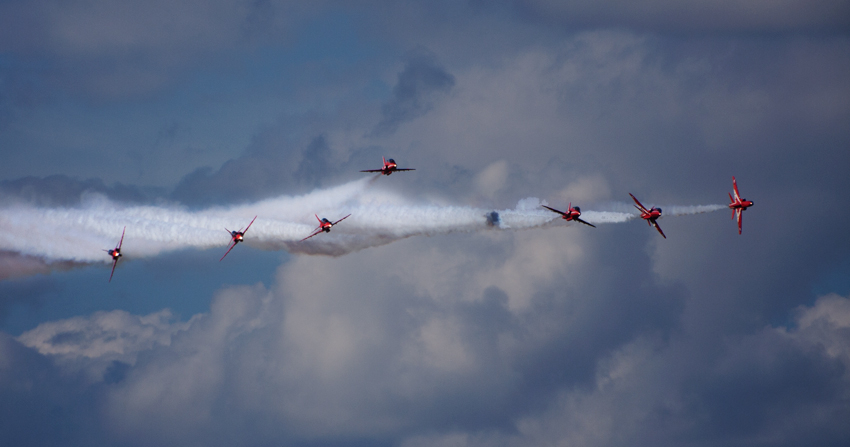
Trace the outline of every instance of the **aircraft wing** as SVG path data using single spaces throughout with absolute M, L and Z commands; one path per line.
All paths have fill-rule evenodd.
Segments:
M 737 215 L 737 220 L 739 231 L 739 235 L 742 234 L 742 211 L 744 210 L 740 209 L 740 208 L 735 210 L 735 214 Z
M 247 233 L 248 230 L 255 220 L 256 220 L 257 216 L 255 216 L 249 224 L 242 233 L 243 233 L 243 237 L 245 233 Z
M 224 254 L 220 260 L 220 261 L 224 259 L 224 257 L 226 257 L 232 249 L 233 248 L 236 246 L 237 242 L 235 240 L 230 246 L 226 253 Z
M 383 172 L 383 170 L 381 169 L 375 169 L 371 170 L 362 170 L 359 172 Z
M 736 181 L 735 177 L 733 175 L 733 188 L 736 201 L 740 201 L 740 197 Z
M 563 215 L 561 216 L 565 216 L 567 215 L 566 213 L 553 208 L 549 207 L 545 205 L 541 205 L 541 206 L 550 210 L 554 212 Z
M 652 219 L 651 223 L 666 240 L 666 236 L 663 232 L 658 224 L 653 220 Z
M 332 223 L 332 225 L 335 225 L 345 219 L 351 215 L 352 214 L 349 214 L 335 222 Z
M 638 209 L 645 213 L 649 211 L 638 201 L 635 196 L 630 193 L 629 194 L 637 205 Z
M 397 168 L 393 170 L 396 171 L 412 171 L 416 169 L 408 168 L 400 169 L 402 168 Z
M 110 283 L 112 278 L 113 277 L 115 268 L 117 264 L 118 259 L 116 257 L 113 261 L 113 264 L 109 280 Z
M 577 217 L 572 220 L 574 220 L 584 224 L 595 228 L 595 225 L 589 223 Z
M 118 247 L 119 251 L 123 243 L 123 240 L 126 229 L 126 225 L 122 231 L 122 234 Z
M 314 231 L 313 233 L 301 240 L 302 241 L 304 241 L 322 232 L 323 231 L 321 226 L 315 230 Z

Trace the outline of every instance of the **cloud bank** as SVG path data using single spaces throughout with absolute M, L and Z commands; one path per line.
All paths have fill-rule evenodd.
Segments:
M 319 443 L 349 445 L 353 438 L 376 445 L 512 446 L 569 443 L 593 446 L 678 444 L 738 445 L 766 437 L 771 445 L 794 445 L 813 438 L 828 446 L 845 436 L 846 398 L 850 392 L 848 345 L 850 299 L 830 294 L 796 310 L 786 325 L 767 326 L 752 332 L 726 334 L 722 343 L 676 324 L 678 313 L 671 304 L 686 299 L 678 289 L 651 284 L 632 286 L 647 270 L 645 257 L 620 262 L 635 269 L 611 298 L 608 279 L 624 270 L 587 275 L 581 268 L 597 247 L 573 236 L 553 241 L 524 231 L 504 259 L 482 268 L 470 266 L 462 254 L 471 245 L 444 243 L 406 263 L 398 263 L 414 245 L 405 241 L 401 251 L 362 252 L 343 258 L 303 257 L 280 268 L 275 285 L 227 288 L 216 295 L 210 311 L 185 322 L 173 321 L 167 312 L 138 317 L 118 310 L 43 324 L 13 340 L 3 339 L 0 371 L 8 370 L 12 361 L 43 389 L 72 386 L 79 398 L 62 406 L 69 415 L 80 409 L 106 415 L 97 431 L 78 424 L 66 434 L 72 442 L 84 435 L 107 443 L 228 445 L 236 433 L 244 445 Z M 0 388 L 7 397 L 17 378 L 2 374 Z M 309 272 L 336 270 L 337 274 L 317 283 Z M 513 289 L 527 291 L 529 300 L 517 307 Z M 741 392 L 748 395 L 732 413 L 728 402 Z M 714 350 L 693 352 L 694 344 L 715 343 Z M 505 277 L 501 272 L 527 269 L 537 273 Z M 549 287 L 568 287 L 552 300 Z M 440 284 L 428 279 L 430 274 L 440 275 Z M 540 268 L 552 263 L 551 276 Z M 446 260 L 436 270 L 434 258 Z

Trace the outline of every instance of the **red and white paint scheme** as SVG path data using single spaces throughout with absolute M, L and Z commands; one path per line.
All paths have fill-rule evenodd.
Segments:
M 662 214 L 662 209 L 658 207 L 654 207 L 650 209 L 648 209 L 641 204 L 635 196 L 630 193 L 629 194 L 635 202 L 637 204 L 635 206 L 641 213 L 640 217 L 646 220 L 650 226 L 654 226 L 661 235 L 666 239 L 666 236 L 663 232 L 659 226 L 656 221 Z
M 243 242 L 244 238 L 244 235 L 248 230 L 255 220 L 256 220 L 257 216 L 256 215 L 249 224 L 244 230 L 234 231 L 228 230 L 226 227 L 225 230 L 229 232 L 231 236 L 232 240 L 231 239 L 232 244 L 225 254 L 221 257 L 220 261 L 223 260 L 232 249 L 234 247 L 240 242 Z
M 118 260 L 122 255 L 120 250 L 122 246 L 123 242 L 124 235 L 126 230 L 126 225 L 122 231 L 122 235 L 118 245 L 113 249 L 108 250 L 104 249 L 103 251 L 107 252 L 112 259 L 113 260 L 113 264 L 109 280 L 110 283 L 113 276 L 115 268 L 117 264 Z
M 755 202 L 740 198 L 735 177 L 733 175 L 733 183 L 734 197 L 730 192 L 729 196 L 731 203 L 727 206 L 733 210 L 732 216 L 733 220 L 737 215 L 737 222 L 739 230 L 739 235 L 742 234 L 742 212 L 749 207 L 754 205 Z
M 542 206 L 556 213 L 560 214 L 562 219 L 569 221 L 576 221 L 595 228 L 595 225 L 589 223 L 581 219 L 580 220 L 581 211 L 578 206 L 572 207 L 570 202 L 567 212 L 560 211 L 556 209 L 543 205 Z
M 335 222 L 331 222 L 325 218 L 319 218 L 315 215 L 320 225 L 313 231 L 314 232 L 300 241 L 304 241 L 322 232 L 328 233 L 333 226 L 337 224 L 351 215 L 349 214 Z
M 416 169 L 409 169 L 411 168 L 402 169 L 398 168 L 396 162 L 391 158 L 387 160 L 382 156 L 383 163 L 383 167 L 381 169 L 367 170 L 362 170 L 359 172 L 379 172 L 383 175 L 390 175 L 394 172 L 399 171 L 412 171 Z

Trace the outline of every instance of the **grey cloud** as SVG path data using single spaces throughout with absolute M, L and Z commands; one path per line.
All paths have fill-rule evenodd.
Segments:
M 93 98 L 112 99 L 144 96 L 174 82 L 184 71 L 213 54 L 225 55 L 237 49 L 251 48 L 255 43 L 284 38 L 293 16 L 309 17 L 314 10 L 294 2 L 201 2 L 189 1 L 124 2 L 119 6 L 106 1 L 83 5 L 42 1 L 30 2 L 25 6 L 12 2 L 5 2 L 0 6 L 2 51 L 15 55 L 18 61 L 47 61 L 48 70 L 34 70 L 57 88 L 76 95 L 82 91 Z
M 243 441 L 251 446 L 285 438 L 295 442 L 321 442 L 358 437 L 380 443 L 397 441 L 409 433 L 422 430 L 481 429 L 509 430 L 516 415 L 544 409 L 552 387 L 573 386 L 589 381 L 598 356 L 643 332 L 667 331 L 673 320 L 654 317 L 661 305 L 678 294 L 650 284 L 638 291 L 620 290 L 633 304 L 611 312 L 612 302 L 599 296 L 610 290 L 606 277 L 582 278 L 581 268 L 551 284 L 519 276 L 493 283 L 490 274 L 517 268 L 540 242 L 533 236 L 505 239 L 508 249 L 496 248 L 482 278 L 464 258 L 488 245 L 486 238 L 443 240 L 418 262 L 398 262 L 429 245 L 426 240 L 401 242 L 399 247 L 364 252 L 339 259 L 301 258 L 281 268 L 278 282 L 270 292 L 261 287 L 233 288 L 218 293 L 208 314 L 187 323 L 156 324 L 154 332 L 126 319 L 151 320 L 115 312 L 46 324 L 19 337 L 23 342 L 55 357 L 57 364 L 69 371 L 84 371 L 110 386 L 107 397 L 108 424 L 120 438 L 146 445 L 194 438 L 205 444 L 218 444 L 251 420 L 258 428 Z M 423 292 L 419 278 L 406 274 L 411 267 L 423 274 L 441 276 L 443 283 L 431 292 Z M 528 290 L 530 300 L 524 309 L 512 309 L 513 290 Z M 577 265 L 561 256 L 539 260 L 540 265 Z M 576 240 L 569 238 L 553 245 L 564 254 L 575 249 Z M 444 274 L 433 259 L 452 259 L 452 273 Z M 316 284 L 309 271 L 337 271 Z M 639 315 L 637 323 L 625 321 L 623 315 Z M 637 268 L 632 282 L 647 272 Z
M 322 134 L 313 138 L 299 151 L 282 148 L 280 140 L 274 141 L 275 131 L 260 136 L 245 155 L 228 161 L 217 170 L 209 168 L 200 168 L 185 176 L 178 184 L 170 196 L 183 203 L 195 206 L 205 206 L 215 204 L 245 202 L 285 193 L 303 193 L 322 185 L 325 179 L 330 178 L 339 170 L 330 160 L 330 149 L 326 139 Z
M 304 150 L 302 158 L 295 171 L 294 176 L 300 187 L 316 188 L 322 184 L 322 180 L 328 177 L 333 171 L 330 161 L 332 155 L 325 137 L 321 135 L 312 140 L 308 146 Z
M 40 273 L 48 273 L 51 269 L 50 265 L 43 260 L 37 257 L 27 256 L 12 252 L 0 251 L 0 280 L 22 277 Z
M 581 265 L 598 263 L 599 239 L 576 237 L 572 227 L 564 238 L 538 264 L 554 263 L 564 270 L 554 282 L 531 278 L 491 280 L 505 263 L 512 269 L 522 268 L 540 236 L 505 237 L 483 270 L 464 259 L 464 253 L 479 253 L 487 238 L 444 238 L 430 245 L 415 240 L 338 259 L 300 258 L 280 269 L 277 283 L 270 290 L 260 286 L 225 289 L 215 297 L 210 312 L 186 323 L 150 320 L 160 328 L 154 331 L 132 331 L 138 324 L 120 326 L 133 337 L 113 336 L 102 316 L 131 316 L 112 312 L 47 325 L 24 337 L 41 350 L 62 346 L 61 357 L 75 356 L 77 363 L 53 359 L 65 374 L 98 365 L 97 383 L 72 386 L 85 396 L 96 391 L 103 397 L 98 408 L 70 407 L 110 415 L 103 425 L 110 434 L 75 432 L 74 437 L 95 436 L 147 446 L 191 439 L 206 445 L 227 445 L 237 433 L 244 445 L 263 445 L 271 442 L 351 445 L 354 440 L 378 444 L 455 442 L 459 445 L 527 445 L 531 443 L 579 442 L 585 445 L 692 445 L 700 438 L 721 445 L 755 445 L 750 440 L 782 435 L 789 445 L 809 439 L 836 446 L 847 434 L 838 422 L 849 411 L 842 398 L 850 392 L 846 328 L 850 326 L 850 299 L 832 295 L 797 311 L 795 325 L 738 335 L 707 350 L 692 342 L 688 329 L 677 326 L 680 312 L 669 302 L 687 300 L 681 289 L 652 283 L 646 256 L 624 257 L 610 271 L 587 275 Z M 516 309 L 505 289 L 530 288 L 532 299 L 526 307 Z M 56 338 L 71 321 L 87 335 L 62 342 Z M 113 356 L 114 349 L 90 349 L 117 343 L 128 348 L 124 361 Z M 307 271 L 338 272 L 317 283 Z M 410 250 L 419 250 L 423 259 L 400 263 Z M 435 274 L 444 284 L 419 285 Z M 609 276 L 631 271 L 618 285 Z M 587 254 L 580 259 L 568 260 L 575 249 Z M 819 416 L 799 422 L 801 411 Z M 631 235 L 610 242 L 622 245 Z M 624 248 L 639 251 L 640 242 Z M 421 277 L 405 274 L 415 268 Z
M 7 445 L 47 446 L 60 444 L 74 446 L 103 442 L 98 421 L 91 417 L 96 408 L 94 396 L 84 383 L 72 374 L 65 374 L 47 358 L 22 345 L 7 334 L 0 332 L 0 407 L 0 415 L 4 422 L 0 435 L 0 443 Z
M 850 100 L 842 80 L 849 72 L 845 38 L 816 39 L 793 37 L 771 40 L 728 41 L 723 39 L 667 40 L 621 32 L 594 32 L 578 34 L 552 49 L 530 49 L 503 61 L 498 71 L 480 67 L 453 71 L 457 81 L 451 96 L 441 103 L 439 115 L 426 115 L 400 129 L 384 143 L 404 147 L 412 142 L 430 153 L 423 166 L 444 177 L 447 160 L 468 169 L 480 169 L 497 160 L 506 160 L 519 180 L 505 186 L 506 194 L 516 194 L 513 200 L 562 188 L 569 179 L 584 175 L 601 175 L 608 179 L 613 197 L 628 200 L 627 191 L 641 195 L 637 187 L 664 202 L 684 200 L 671 194 L 672 190 L 695 201 L 722 200 L 723 192 L 711 193 L 732 175 L 747 176 L 758 183 L 779 183 L 772 173 L 792 169 L 800 175 L 800 183 L 817 184 L 822 191 L 847 190 L 847 177 L 837 172 L 839 161 L 848 161 L 845 148 L 850 141 L 840 121 L 850 118 Z M 802 162 L 804 149 L 810 162 Z
M 841 404 L 839 396 L 847 394 L 848 384 L 845 375 L 847 364 L 828 356 L 820 349 L 806 349 L 786 343 L 772 334 L 761 334 L 739 341 L 737 346 L 731 346 L 709 375 L 685 381 L 682 392 L 687 398 L 686 404 L 700 414 L 689 415 L 691 420 L 703 419 L 707 422 L 686 435 L 690 438 L 700 436 L 729 444 L 758 432 L 773 433 L 774 440 L 784 439 L 785 445 L 794 445 L 805 441 L 830 444 L 836 441 L 835 435 L 850 434 L 850 430 L 842 430 L 835 426 L 833 417 L 850 414 L 850 407 Z M 830 416 L 818 416 L 808 419 L 802 415 L 821 413 L 822 409 L 836 411 Z
M 45 177 L 25 177 L 12 180 L 0 181 L 0 201 L 22 201 L 45 207 L 70 207 L 79 205 L 87 194 L 96 193 L 104 195 L 113 200 L 131 203 L 150 203 L 164 191 L 154 188 L 144 188 L 118 183 L 108 186 L 103 180 L 96 178 L 81 180 L 63 175 L 53 175 Z
M 645 2 L 615 1 L 598 2 L 586 1 L 528 0 L 516 0 L 512 2 L 517 10 L 537 20 L 562 26 L 581 27 L 626 27 L 643 31 L 671 31 L 680 33 L 707 32 L 769 32 L 837 32 L 846 33 L 850 28 L 850 3 L 845 0 L 824 0 L 810 1 L 798 0 L 737 2 L 733 0 L 716 1 L 706 0 L 685 1 L 663 0 Z
M 454 77 L 438 64 L 433 53 L 425 49 L 417 49 L 408 54 L 404 69 L 398 75 L 398 80 L 393 89 L 392 98 L 382 106 L 382 118 L 371 134 L 379 136 L 393 133 L 401 124 L 412 120 L 428 112 L 440 95 L 444 95 L 450 91 L 455 83 Z
M 56 281 L 50 278 L 39 277 L 33 278 L 22 278 L 20 277 L 49 273 L 54 266 L 43 262 L 39 259 L 28 257 L 6 252 L 0 252 L 0 325 L 5 323 L 14 309 L 30 309 L 37 308 L 46 300 L 51 299 L 60 288 Z
M 719 445 L 737 445 L 759 434 L 776 445 L 797 445 L 808 442 L 824 445 L 840 445 L 850 431 L 835 421 L 850 415 L 850 405 L 845 401 L 850 390 L 849 359 L 846 352 L 831 352 L 824 347 L 847 343 L 848 337 L 850 299 L 834 296 L 819 298 L 811 307 L 801 307 L 791 327 L 766 328 L 756 333 L 734 338 L 723 343 L 721 354 L 710 362 L 696 362 L 709 368 L 707 372 L 695 369 L 696 365 L 679 369 L 686 372 L 678 389 L 686 409 L 683 419 L 705 421 L 682 433 L 681 440 L 700 438 L 709 439 Z M 831 307 L 832 317 L 825 317 L 824 312 L 831 304 L 838 304 Z
M 19 336 L 18 341 L 44 355 L 53 357 L 57 363 L 76 373 L 79 367 L 91 380 L 97 382 L 108 376 L 114 378 L 125 370 L 136 361 L 136 356 L 139 352 L 149 350 L 158 345 L 168 345 L 175 333 L 186 329 L 190 323 L 174 322 L 174 316 L 166 309 L 157 313 L 144 316 L 134 316 L 124 311 L 98 312 L 86 318 L 78 317 L 57 322 L 43 323 Z
M 647 445 L 717 445 L 721 446 L 818 444 L 823 445 L 841 445 L 849 434 L 846 426 L 840 423 L 850 411 L 846 398 L 850 385 L 847 374 L 847 357 L 825 352 L 821 344 L 822 335 L 816 336 L 800 324 L 797 328 L 765 328 L 755 333 L 728 337 L 705 350 L 694 351 L 694 345 L 677 336 L 666 342 L 651 338 L 639 337 L 624 345 L 598 364 L 593 386 L 586 388 L 563 389 L 556 402 L 549 410 L 520 419 L 517 423 L 518 433 L 493 437 L 493 432 L 459 432 L 466 441 L 460 445 L 527 445 L 530 440 L 537 443 L 573 443 L 590 446 Z M 846 321 L 833 323 L 826 332 L 832 343 L 847 338 Z M 836 298 L 821 298 L 813 307 L 803 309 L 803 314 L 819 313 L 825 302 Z M 846 319 L 847 298 L 839 298 L 844 308 L 837 320 Z M 457 434 L 444 434 L 433 440 L 435 446 Z

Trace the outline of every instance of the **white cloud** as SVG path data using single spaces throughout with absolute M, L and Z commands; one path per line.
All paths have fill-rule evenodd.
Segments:
M 850 375 L 841 372 L 850 368 L 850 359 L 847 355 L 850 298 L 829 295 L 821 298 L 812 306 L 799 308 L 795 326 L 766 329 L 757 333 L 720 341 L 714 352 L 694 355 L 687 334 L 667 342 L 649 338 L 639 338 L 623 346 L 599 362 L 593 386 L 585 389 L 562 389 L 558 400 L 547 412 L 519 419 L 517 425 L 524 443 L 530 441 L 545 445 L 582 445 L 591 446 L 676 444 L 696 446 L 699 433 L 711 433 L 717 445 L 735 444 L 735 439 L 763 437 L 779 444 L 794 444 L 794 439 L 814 439 L 818 430 L 826 430 L 832 437 L 848 431 L 835 426 L 837 414 L 829 415 L 833 408 L 847 408 L 841 401 L 850 391 Z M 722 413 L 749 412 L 742 428 L 727 426 Z M 811 393 L 819 393 L 825 385 L 829 394 L 815 399 L 803 397 L 797 402 L 788 400 Z M 837 368 L 822 358 L 824 354 L 837 360 L 841 366 Z M 811 420 L 801 421 L 798 411 L 813 414 Z M 805 376 L 825 383 L 799 382 Z M 752 422 L 774 417 L 766 424 Z M 799 363 L 800 356 L 808 359 L 808 364 Z M 744 406 L 744 410 L 731 409 L 735 405 Z
M 103 388 L 107 429 L 115 439 L 151 444 L 195 442 L 211 446 L 229 442 L 226 434 L 254 427 L 242 440 L 249 445 L 285 440 L 388 439 L 403 445 L 614 445 L 687 444 L 700 429 L 715 433 L 740 429 L 711 421 L 730 405 L 742 405 L 757 417 L 777 404 L 764 396 L 830 392 L 847 393 L 849 299 L 832 295 L 798 311 L 795 325 L 735 336 L 706 351 L 706 335 L 684 329 L 660 336 L 671 321 L 635 328 L 634 321 L 652 321 L 634 309 L 656 312 L 655 298 L 669 292 L 644 283 L 637 290 L 611 291 L 608 275 L 623 275 L 623 268 L 589 274 L 585 264 L 598 265 L 598 241 L 582 228 L 565 228 L 557 238 L 538 232 L 484 234 L 409 240 L 339 258 L 297 257 L 280 268 L 274 286 L 234 287 L 218 292 L 208 313 L 186 322 L 174 322 L 167 311 L 139 318 L 118 310 L 44 324 L 20 337 L 21 341 L 54 358 L 56 365 L 68 372 L 99 369 L 114 359 L 131 365 L 122 377 Z M 785 432 L 793 440 L 835 422 L 825 415 L 808 425 L 754 426 L 752 434 Z M 754 380 L 766 383 L 765 395 L 736 397 L 736 390 Z M 805 403 L 815 412 L 832 403 L 828 394 Z M 625 282 L 634 285 L 652 268 L 648 265 Z M 799 375 L 815 378 L 816 384 L 794 384 Z M 784 417 L 795 414 L 796 406 L 786 403 Z M 92 373 L 90 382 L 107 382 Z M 649 261 L 637 259 L 632 268 Z
M 491 199 L 501 192 L 501 190 L 505 187 L 509 170 L 507 162 L 503 160 L 499 160 L 490 164 L 475 176 L 475 181 L 477 192 L 483 196 Z
M 611 191 L 607 181 L 603 176 L 590 174 L 591 175 L 584 175 L 571 181 L 566 187 L 553 195 L 553 198 L 559 201 L 555 206 L 561 206 L 560 202 L 573 203 L 577 206 L 584 202 L 597 202 L 605 200 L 611 200 Z
M 819 298 L 812 307 L 799 307 L 796 319 L 796 327 L 790 329 L 784 328 L 779 330 L 788 336 L 814 348 L 825 350 L 826 354 L 840 361 L 846 368 L 845 378 L 850 380 L 850 298 L 845 298 L 835 294 L 830 294 Z
M 143 316 L 136 316 L 121 310 L 97 312 L 88 317 L 75 317 L 70 319 L 43 323 L 19 336 L 18 340 L 23 344 L 43 354 L 54 358 L 58 364 L 66 366 L 72 370 L 80 369 L 84 371 L 92 382 L 104 380 L 104 373 L 117 362 L 131 365 L 135 364 L 139 353 L 150 350 L 157 346 L 168 346 L 175 334 L 188 328 L 192 322 L 178 322 L 169 310 L 165 309 L 159 312 Z

